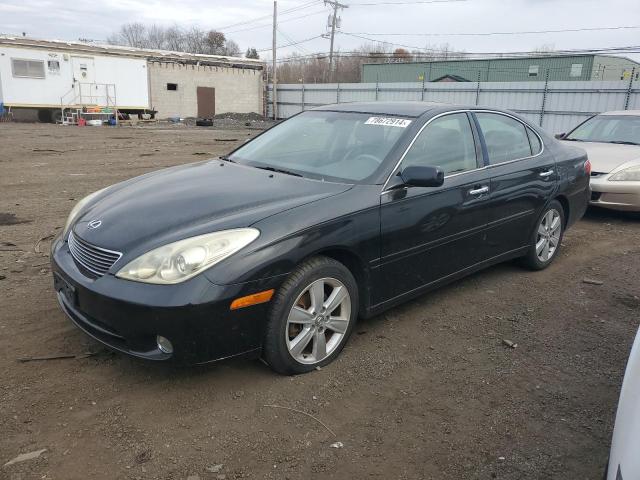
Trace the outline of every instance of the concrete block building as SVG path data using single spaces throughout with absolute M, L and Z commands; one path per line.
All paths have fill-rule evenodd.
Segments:
M 207 117 L 222 113 L 262 113 L 263 105 L 263 71 L 252 64 L 248 65 L 229 65 L 201 62 L 168 61 L 164 60 L 148 60 L 149 84 L 151 103 L 159 119 L 173 116 L 188 117 Z

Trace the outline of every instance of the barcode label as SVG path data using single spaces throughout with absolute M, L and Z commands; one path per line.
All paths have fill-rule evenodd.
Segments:
M 412 121 L 407 119 L 388 117 L 371 117 L 364 123 L 367 125 L 376 125 L 397 127 L 401 128 L 405 128 L 410 125 Z

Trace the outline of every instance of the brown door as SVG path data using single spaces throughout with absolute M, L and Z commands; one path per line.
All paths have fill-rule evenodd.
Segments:
M 215 88 L 207 87 L 197 87 L 197 96 L 198 118 L 212 118 L 215 114 Z

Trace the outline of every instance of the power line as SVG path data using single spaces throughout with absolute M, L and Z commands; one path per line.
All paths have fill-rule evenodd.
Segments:
M 244 25 L 267 19 L 272 18 L 272 14 L 268 14 L 270 15 L 265 15 L 251 19 L 217 28 L 215 30 L 219 31 L 228 29 L 233 27 L 238 26 Z M 309 2 L 308 2 L 301 5 L 280 11 L 278 15 L 284 15 L 305 9 L 319 4 L 321 0 L 314 0 Z
M 310 13 L 298 16 L 287 18 L 283 20 L 278 21 L 279 24 L 288 22 L 321 14 L 325 14 L 327 10 L 323 9 L 323 10 Z M 263 24 L 251 27 L 244 28 L 227 32 L 224 34 L 230 34 L 247 31 L 254 30 L 267 27 L 272 28 L 272 22 Z
M 530 56 L 534 55 L 541 58 L 562 55 L 616 54 L 635 53 L 640 53 L 640 45 L 633 46 L 593 48 L 589 49 L 578 49 L 556 50 L 544 53 L 533 51 L 501 52 L 461 52 L 457 55 L 450 52 L 448 58 L 434 58 L 433 54 L 425 54 L 423 55 L 412 53 L 411 57 L 415 59 L 422 58 L 433 61 L 444 60 L 465 60 L 472 56 L 479 57 L 483 57 L 487 59 L 514 58 Z M 392 52 L 374 52 L 346 51 L 333 54 L 341 58 L 367 58 L 371 60 L 382 59 L 398 59 Z M 291 58 L 284 58 L 278 61 L 280 63 L 310 59 L 324 59 L 328 57 L 329 52 L 319 52 L 308 55 L 298 56 Z M 443 53 L 435 49 L 433 53 Z M 566 67 L 556 67 L 561 69 Z
M 292 43 L 289 45 L 293 45 L 302 43 L 304 42 L 298 42 L 292 38 L 284 32 L 278 27 L 276 27 L 277 31 L 287 40 Z M 313 53 L 303 47 L 299 48 L 308 54 Z
M 357 3 L 350 3 L 349 6 L 368 6 L 391 5 L 404 5 L 427 4 L 450 3 L 454 3 L 465 2 L 469 0 L 418 0 L 416 1 L 403 1 L 397 2 L 383 1 L 379 2 Z
M 380 40 L 360 35 L 347 32 L 341 32 L 342 34 L 366 40 L 371 42 L 412 49 L 419 51 L 429 52 L 439 52 L 438 49 L 427 48 Z M 477 55 L 505 55 L 505 53 L 523 55 L 539 54 L 542 52 L 525 51 L 520 52 L 457 52 L 468 56 Z M 584 51 L 590 52 L 590 49 L 566 49 L 564 50 L 555 50 L 549 53 L 561 52 L 568 53 L 578 53 Z M 622 48 L 629 48 L 627 47 L 613 47 L 609 48 L 598 49 L 598 51 L 620 50 Z M 631 54 L 636 52 L 627 52 Z M 546 51 L 544 54 L 548 54 Z M 636 48 L 635 46 L 631 48 Z
M 311 41 L 315 39 L 322 38 L 322 35 L 317 35 L 303 40 L 297 41 L 292 42 L 287 44 L 277 46 L 274 48 L 279 49 L 297 45 Z M 261 52 L 268 51 L 273 49 L 273 47 L 270 47 L 266 48 L 258 49 L 257 52 Z M 279 28 L 278 31 L 280 31 Z
M 632 29 L 640 29 L 640 26 L 619 26 L 615 27 L 598 27 L 584 28 L 568 29 L 548 30 L 526 31 L 498 32 L 486 32 L 464 33 L 382 33 L 360 32 L 348 32 L 351 34 L 356 35 L 387 36 L 471 36 L 483 36 L 506 35 L 538 34 L 559 33 L 565 33 L 591 31 L 617 30 Z

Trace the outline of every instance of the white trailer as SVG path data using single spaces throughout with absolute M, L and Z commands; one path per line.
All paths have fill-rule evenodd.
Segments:
M 6 110 L 32 109 L 36 111 L 41 121 L 64 121 L 65 112 L 86 110 L 113 112 L 141 113 L 150 109 L 149 81 L 146 58 L 134 54 L 128 55 L 126 50 L 121 51 L 96 48 L 90 45 L 73 42 L 42 41 L 19 37 L 0 36 L 0 105 Z

